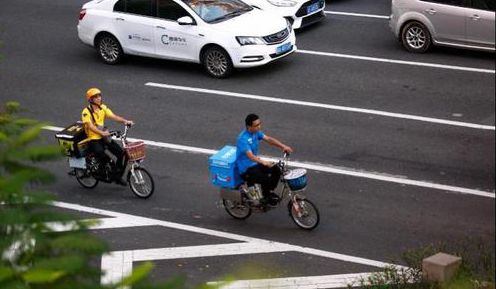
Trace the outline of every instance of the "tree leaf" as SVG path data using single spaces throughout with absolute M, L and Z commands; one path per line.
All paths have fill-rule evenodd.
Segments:
M 15 274 L 14 270 L 13 270 L 10 268 L 4 266 L 0 266 L 0 282 L 5 282 L 3 281 L 11 278 L 16 275 Z
M 133 269 L 133 271 L 130 275 L 126 277 L 119 283 L 118 287 L 125 286 L 130 286 L 146 278 L 149 273 L 153 268 L 153 264 L 150 262 L 146 262 Z
M 43 125 L 39 124 L 32 127 L 29 127 L 21 133 L 18 138 L 15 142 L 15 144 L 19 146 L 23 146 L 37 139 L 38 139 L 39 136 L 43 127 Z
M 46 283 L 52 283 L 66 274 L 65 272 L 60 270 L 38 269 L 32 269 L 21 275 L 26 282 L 31 283 L 37 284 Z
M 60 147 L 57 145 L 46 145 L 44 146 L 28 147 L 22 150 L 18 150 L 16 153 L 16 158 L 21 159 L 35 161 L 42 161 L 58 159 L 62 157 L 60 151 Z

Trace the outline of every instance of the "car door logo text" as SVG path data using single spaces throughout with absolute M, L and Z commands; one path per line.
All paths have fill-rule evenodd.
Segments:
M 132 35 L 128 35 L 128 39 L 130 40 L 134 40 L 143 41 L 150 42 L 151 40 L 151 39 L 143 37 L 142 37 L 138 34 L 134 34 Z
M 187 45 L 187 43 L 186 38 L 180 37 L 170 36 L 166 35 L 162 35 L 161 40 L 164 45 L 170 45 L 183 46 Z

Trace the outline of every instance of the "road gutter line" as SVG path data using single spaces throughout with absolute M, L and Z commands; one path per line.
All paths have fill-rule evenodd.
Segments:
M 346 16 L 364 17 L 369 18 L 374 18 L 390 20 L 390 16 L 380 15 L 367 14 L 357 13 L 344 12 L 336 11 L 323 11 L 327 14 L 339 15 Z
M 448 65 L 432 63 L 418 62 L 399 60 L 382 58 L 353 55 L 334 53 L 315 51 L 298 49 L 296 52 L 306 54 L 322 56 L 341 58 L 369 61 L 386 63 L 407 65 L 424 67 L 435 68 L 468 72 L 473 72 L 491 74 L 495 74 L 496 70 L 478 68 Z
M 351 169 L 347 169 L 331 165 L 317 165 L 309 163 L 291 161 L 287 164 L 293 167 L 298 167 L 305 168 L 312 170 L 343 175 L 358 177 L 396 183 L 406 185 L 416 186 L 445 191 L 491 198 L 495 199 L 495 193 L 472 189 L 460 187 L 439 184 L 422 181 L 411 180 L 406 178 L 388 176 L 388 175 L 358 171 Z M 179 145 L 134 138 L 127 138 L 131 141 L 142 141 L 146 144 L 152 146 L 174 150 L 211 155 L 215 154 L 218 150 L 207 149 L 189 146 Z M 59 132 L 64 128 L 48 126 L 43 129 Z M 263 157 L 267 160 L 276 160 L 278 159 Z
M 432 123 L 478 129 L 487 130 L 495 130 L 495 126 L 486 125 L 448 120 L 421 116 L 389 112 L 383 111 L 342 106 L 320 103 L 287 99 L 257 95 L 225 91 L 199 88 L 158 83 L 149 82 L 144 84 L 147 86 L 166 89 L 171 89 L 185 91 L 189 91 L 220 96 L 226 96 L 238 98 L 255 100 L 278 103 L 318 108 L 367 114 L 418 121 Z

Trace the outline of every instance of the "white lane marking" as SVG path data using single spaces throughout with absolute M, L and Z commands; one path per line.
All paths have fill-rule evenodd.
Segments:
M 54 202 L 53 204 L 58 207 L 84 212 L 114 217 L 117 218 L 123 222 L 127 222 L 135 224 L 141 224 L 141 226 L 161 226 L 170 228 L 180 230 L 203 234 L 208 235 L 245 242 L 250 242 L 262 241 L 264 240 L 223 232 L 200 228 L 192 226 L 176 223 L 163 221 L 116 212 L 107 210 L 103 210 L 71 203 L 59 202 Z
M 263 289 L 267 288 L 274 289 L 313 289 L 336 288 L 360 287 L 369 284 L 367 281 L 369 277 L 376 276 L 381 276 L 380 271 L 375 273 L 362 273 L 342 274 L 319 276 L 297 277 L 265 279 L 245 280 L 239 280 L 231 282 L 225 282 L 221 281 L 213 282 L 208 282 L 207 285 L 218 286 L 219 289 Z
M 334 53 L 316 51 L 304 50 L 298 49 L 297 52 L 300 53 L 314 55 L 331 57 L 351 59 L 377 62 L 415 66 L 434 68 L 452 70 L 462 71 L 467 72 L 473 72 L 491 74 L 495 74 L 496 71 L 491 69 L 486 69 L 469 67 L 449 65 L 421 62 L 408 61 L 391 59 L 372 57 L 353 55 Z
M 390 19 L 390 16 L 380 15 L 369 14 L 355 13 L 346 12 L 332 11 L 323 11 L 327 14 L 339 15 L 348 16 L 362 17 L 371 18 L 385 19 L 388 20 Z
M 83 222 L 87 224 L 90 229 L 94 230 L 109 229 L 124 228 L 146 226 L 153 226 L 153 223 L 148 223 L 143 220 L 140 220 L 136 218 L 131 219 L 127 218 L 115 217 L 110 218 L 101 218 L 89 219 L 81 220 L 77 222 L 75 221 L 61 223 L 59 222 L 50 222 L 45 225 L 52 231 L 57 232 L 70 231 L 80 229 L 79 222 Z
M 495 193 L 460 187 L 439 184 L 423 181 L 411 180 L 405 177 L 395 177 L 391 176 L 352 170 L 348 168 L 345 169 L 330 165 L 319 165 L 307 163 L 289 161 L 289 166 L 304 168 L 311 170 L 346 175 L 356 177 L 365 178 L 401 184 L 404 185 L 409 185 L 453 192 L 491 198 L 495 198 Z M 269 160 L 274 161 L 278 161 L 278 159 L 272 158 L 266 158 Z
M 103 255 L 101 259 L 101 267 L 102 273 L 101 280 L 101 284 L 114 284 L 119 282 L 132 273 L 133 268 L 132 255 L 132 251 L 117 251 L 107 254 Z
M 376 267 L 383 268 L 387 266 L 396 266 L 403 269 L 405 267 L 393 264 L 369 259 L 346 255 L 327 251 L 294 245 L 257 238 L 250 237 L 237 234 L 224 232 L 171 222 L 154 219 L 106 210 L 98 209 L 77 204 L 61 202 L 53 202 L 53 206 L 90 213 L 118 217 L 122 218 L 123 221 L 140 222 L 144 222 L 150 225 L 159 226 L 212 236 L 256 244 L 266 249 L 276 251 L 284 249 L 283 251 L 293 251 L 322 257 L 332 259 Z M 133 260 L 147 261 L 146 256 L 131 255 Z M 157 254 L 148 254 L 148 258 L 158 258 Z M 195 251 L 199 254 L 204 254 L 199 251 Z M 125 253 L 130 251 L 121 251 Z
M 495 193 L 479 190 L 433 183 L 424 181 L 411 180 L 405 177 L 393 177 L 388 175 L 382 174 L 359 171 L 327 164 L 328 165 L 319 165 L 308 163 L 291 161 L 287 164 L 293 167 L 299 167 L 317 171 L 351 176 L 356 177 L 372 179 L 376 180 L 396 183 L 406 185 L 416 186 L 439 190 L 445 191 L 491 198 L 495 199 Z M 215 154 L 218 150 L 207 149 L 166 143 L 133 138 L 127 138 L 131 141 L 143 141 L 145 144 L 162 148 L 210 155 Z M 49 126 L 45 127 L 45 129 L 53 131 L 60 131 L 64 128 Z M 278 159 L 264 157 L 265 159 L 274 161 Z
M 53 202 L 52 205 L 62 208 L 117 218 L 123 222 L 128 222 L 134 224 L 142 224 L 150 226 L 159 226 L 222 238 L 240 241 L 246 243 L 234 243 L 214 245 L 196 246 L 139 250 L 116 251 L 102 256 L 101 267 L 104 273 L 101 280 L 102 284 L 108 284 L 117 283 L 132 272 L 133 262 L 160 260 L 183 258 L 191 258 L 228 255 L 251 254 L 282 252 L 292 251 L 347 262 L 382 268 L 393 266 L 400 268 L 406 268 L 406 267 L 394 264 L 363 258 L 295 245 L 256 238 L 187 225 L 143 217 L 69 203 L 61 202 Z
M 388 112 L 384 111 L 342 106 L 311 102 L 288 99 L 279 98 L 248 94 L 225 91 L 199 88 L 149 82 L 144 85 L 148 86 L 167 89 L 172 89 L 184 91 L 190 91 L 200 93 L 226 96 L 238 98 L 255 100 L 303 106 L 351 112 L 369 114 L 395 118 L 405 119 L 439 124 L 486 130 L 495 130 L 495 126 L 484 125 L 464 122 L 441 119 L 405 114 Z
M 293 246 L 272 242 L 245 242 L 243 243 L 217 244 L 211 245 L 189 246 L 181 247 L 159 248 L 136 250 L 130 250 L 132 255 L 132 261 L 137 262 L 155 260 L 165 260 L 189 258 L 198 258 L 220 256 L 255 254 L 272 253 L 292 251 Z

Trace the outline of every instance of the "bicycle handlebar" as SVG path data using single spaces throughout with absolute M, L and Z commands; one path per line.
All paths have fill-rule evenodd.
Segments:
M 109 131 L 110 135 L 114 137 L 126 139 L 129 128 L 132 127 L 132 124 L 128 123 L 124 125 L 124 132 L 118 131 L 119 130 Z

